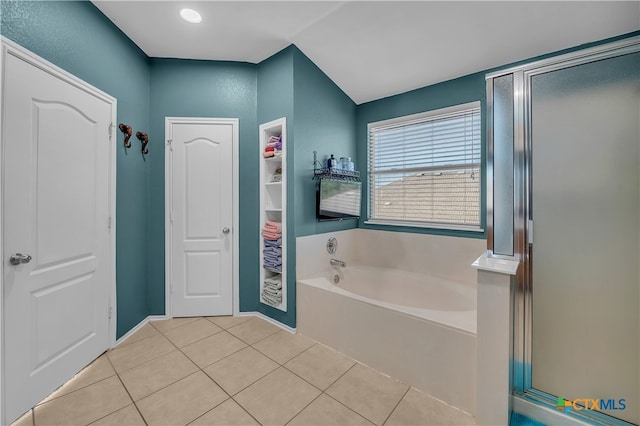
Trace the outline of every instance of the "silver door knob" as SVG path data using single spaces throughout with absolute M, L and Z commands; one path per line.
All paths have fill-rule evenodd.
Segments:
M 28 263 L 30 262 L 32 258 L 30 255 L 26 254 L 17 253 L 13 255 L 12 255 L 9 260 L 11 265 L 16 265 Z
M 224 234 L 228 234 L 230 231 L 231 230 L 227 227 L 226 227 L 222 229 L 222 231 Z

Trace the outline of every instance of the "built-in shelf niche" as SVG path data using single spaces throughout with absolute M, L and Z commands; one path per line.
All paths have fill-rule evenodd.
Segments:
M 286 151 L 287 147 L 286 134 L 286 117 L 259 125 L 260 145 L 260 222 L 261 226 L 260 245 L 260 289 L 259 299 L 261 303 L 271 306 L 282 311 L 287 311 L 286 234 L 286 217 L 287 213 L 286 206 Z M 265 257 L 264 253 L 265 243 L 262 233 L 266 221 L 273 221 L 281 224 L 281 264 L 279 273 L 265 268 Z M 280 298 L 275 297 L 270 300 L 265 297 L 265 282 L 269 279 L 281 280 Z M 281 137 L 282 149 L 277 151 L 273 157 L 265 158 L 263 154 L 271 136 Z M 280 167 L 280 180 L 274 180 L 274 176 Z

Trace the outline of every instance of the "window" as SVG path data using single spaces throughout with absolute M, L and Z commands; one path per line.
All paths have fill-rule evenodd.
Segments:
M 369 223 L 377 223 L 457 229 L 480 229 L 480 193 L 481 147 L 480 102 L 467 104 L 369 124 Z

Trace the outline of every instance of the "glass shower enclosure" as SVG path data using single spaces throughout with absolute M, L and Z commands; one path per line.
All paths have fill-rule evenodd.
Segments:
M 640 39 L 636 37 L 538 62 L 488 76 L 490 165 L 494 182 L 490 182 L 489 248 L 494 255 L 519 259 L 523 267 L 516 279 L 513 369 L 514 394 L 568 415 L 606 424 L 640 424 Z

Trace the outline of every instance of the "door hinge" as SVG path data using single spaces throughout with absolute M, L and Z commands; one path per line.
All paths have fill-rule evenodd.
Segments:
M 108 319 L 111 319 L 112 318 L 112 314 L 113 310 L 112 306 L 109 306 L 108 311 Z
M 109 125 L 108 132 L 109 130 L 109 138 L 110 142 L 112 140 L 113 130 L 115 126 L 113 122 L 112 121 Z
M 533 220 L 528 220 L 527 225 L 527 234 L 528 244 L 532 245 L 534 241 L 533 238 L 533 229 L 534 223 L 533 225 Z
M 167 147 L 171 150 L 169 151 L 173 151 L 172 144 L 172 139 L 168 139 L 167 142 Z
M 108 219 L 108 229 L 111 230 L 112 226 L 113 220 L 112 216 L 109 216 Z

